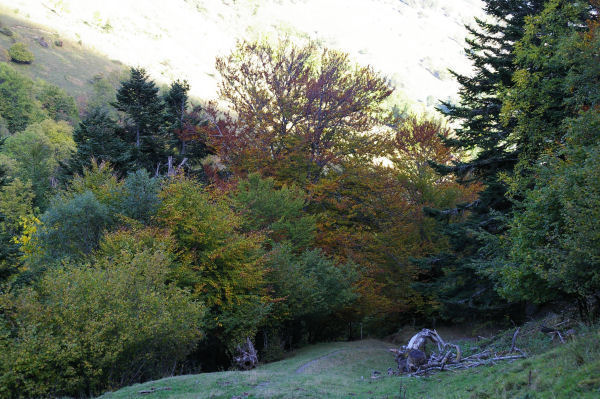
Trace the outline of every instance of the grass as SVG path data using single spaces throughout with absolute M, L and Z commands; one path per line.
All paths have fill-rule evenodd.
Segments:
M 112 393 L 106 393 L 101 399 L 114 399 L 148 397 L 154 399 L 169 398 L 338 398 L 475 399 L 519 398 L 523 399 L 600 398 L 600 331 L 588 329 L 571 342 L 561 346 L 550 342 L 548 337 L 534 335 L 530 338 L 525 337 L 520 346 L 534 352 L 541 351 L 545 344 L 546 351 L 523 360 L 457 372 L 448 372 L 420 378 L 387 376 L 387 367 L 394 367 L 394 359 L 387 349 L 390 344 L 375 340 L 321 344 L 304 348 L 294 353 L 292 357 L 278 362 L 267 364 L 248 372 L 231 371 L 174 377 L 128 387 Z M 493 347 L 504 343 L 504 338 L 501 334 L 498 340 L 481 344 Z M 169 387 L 144 396 L 138 392 L 152 388 Z M 377 379 L 371 379 L 372 370 L 379 370 L 384 375 Z M 477 350 L 472 344 L 469 350 Z M 505 335 L 513 335 L 508 330 Z
M 8 29 L 13 33 L 12 37 L 0 33 L 0 62 L 10 62 L 6 52 L 16 42 L 23 42 L 34 55 L 34 61 L 30 64 L 18 64 L 10 61 L 11 66 L 27 76 L 34 79 L 39 78 L 62 88 L 75 98 L 89 96 L 92 92 L 92 86 L 89 82 L 96 76 L 106 76 L 117 75 L 124 70 L 125 66 L 86 49 L 77 43 L 61 38 L 57 34 L 50 31 L 45 27 L 31 23 L 9 15 L 0 8 L 0 24 L 4 29 Z M 40 37 L 44 38 L 49 47 L 43 47 L 39 42 Z M 57 46 L 55 40 L 62 40 L 62 46 Z

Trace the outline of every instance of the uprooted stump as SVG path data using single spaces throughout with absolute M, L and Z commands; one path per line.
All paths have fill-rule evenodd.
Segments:
M 258 363 L 258 359 L 257 352 L 254 347 L 254 346 L 248 337 L 243 345 L 238 345 L 237 350 L 238 355 L 234 357 L 234 362 L 237 367 L 242 370 L 248 370 L 252 369 L 256 367 Z
M 435 330 L 423 329 L 411 338 L 408 345 L 404 346 L 399 349 L 390 349 L 391 352 L 395 354 L 399 372 L 407 374 L 411 376 L 418 376 L 434 372 L 455 369 L 465 369 L 489 364 L 493 364 L 498 361 L 508 360 L 512 360 L 526 357 L 525 353 L 515 346 L 519 328 L 513 336 L 511 348 L 507 353 L 499 354 L 488 350 L 465 357 L 463 357 L 460 347 L 454 344 L 445 342 Z M 428 358 L 424 350 L 427 341 L 434 343 L 437 348 Z

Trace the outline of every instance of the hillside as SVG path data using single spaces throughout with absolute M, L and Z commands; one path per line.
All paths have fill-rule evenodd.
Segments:
M 600 393 L 600 368 L 598 332 L 588 331 L 587 335 L 563 346 L 559 346 L 541 333 L 531 335 L 524 344 L 530 353 L 539 353 L 524 360 L 471 369 L 466 371 L 441 373 L 426 377 L 415 378 L 392 376 L 386 374 L 387 367 L 394 367 L 393 356 L 386 350 L 393 344 L 374 340 L 314 345 L 298 351 L 288 359 L 262 366 L 255 370 L 246 372 L 231 371 L 174 377 L 132 386 L 113 393 L 104 394 L 103 399 L 120 399 L 140 397 L 165 398 L 372 398 L 428 399 L 540 398 L 597 398 Z M 512 332 L 499 336 L 497 344 L 509 344 L 502 337 L 510 339 Z M 468 350 L 484 343 L 475 344 L 463 341 L 461 345 Z M 373 370 L 382 371 L 382 376 L 376 379 L 370 378 Z M 153 390 L 151 394 L 144 395 L 139 392 Z
M 186 0 L 170 1 L 167 8 L 162 0 L 103 1 L 101 6 L 91 1 L 61 0 L 0 0 L 0 21 L 4 20 L 5 25 L 43 24 L 42 30 L 16 29 L 33 47 L 40 47 L 34 38 L 45 35 L 69 40 L 82 50 L 87 50 L 126 65 L 143 66 L 159 81 L 166 82 L 181 78 L 190 80 L 192 96 L 206 99 L 215 97 L 216 85 L 214 62 L 216 56 L 227 53 L 238 39 L 276 35 L 309 37 L 328 47 L 344 50 L 360 63 L 372 65 L 389 76 L 399 90 L 398 95 L 431 107 L 439 99 L 455 98 L 458 86 L 445 69 L 467 72 L 470 67 L 463 50 L 465 33 L 464 24 L 471 23 L 474 15 L 481 15 L 481 2 L 477 0 L 464 0 L 448 2 L 433 0 L 377 0 L 359 1 L 333 0 L 324 2 L 317 0 L 240 1 L 230 0 Z M 69 75 L 67 89 L 73 89 L 73 82 L 89 79 L 88 75 L 111 67 L 110 61 L 88 67 L 79 64 L 77 71 L 71 67 L 74 61 L 65 49 L 58 50 L 51 45 L 47 51 L 58 51 L 55 59 L 44 57 L 33 67 L 42 77 L 52 81 L 52 75 Z M 95 57 L 89 52 L 82 52 L 79 62 L 90 64 Z

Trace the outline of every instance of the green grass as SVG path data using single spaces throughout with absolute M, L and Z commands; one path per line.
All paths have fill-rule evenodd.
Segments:
M 544 336 L 523 344 L 551 348 L 544 353 L 511 363 L 502 363 L 495 366 L 474 368 L 466 371 L 441 373 L 429 377 L 415 378 L 387 376 L 387 367 L 394 367 L 394 358 L 386 349 L 392 345 L 380 341 L 372 340 L 314 345 L 295 352 L 291 358 L 268 364 L 248 372 L 231 371 L 174 377 L 128 387 L 113 393 L 104 394 L 103 399 L 135 398 L 233 398 L 403 398 L 400 393 L 405 390 L 407 399 L 427 398 L 436 399 L 448 399 L 520 398 L 525 399 L 600 398 L 600 331 L 588 330 L 585 334 L 564 345 L 554 345 Z M 142 396 L 138 391 L 153 388 L 168 387 L 171 388 Z M 382 372 L 383 376 L 377 380 L 370 379 L 373 369 Z
M 8 11 L 0 9 L 0 26 L 11 31 L 14 35 L 8 36 L 0 33 L 0 62 L 10 62 L 11 66 L 31 78 L 35 79 L 39 78 L 62 88 L 75 98 L 91 94 L 92 90 L 91 80 L 96 76 L 101 75 L 107 77 L 117 75 L 127 67 L 118 62 L 112 61 L 107 58 L 88 50 L 82 45 L 63 39 L 56 33 L 51 32 L 45 27 L 21 20 L 16 17 L 9 15 Z M 10 61 L 7 53 L 9 48 L 16 42 L 25 43 L 27 47 L 34 55 L 34 61 L 30 64 L 18 64 Z M 49 47 L 42 47 L 38 40 L 42 36 Z M 62 40 L 62 46 L 58 46 L 54 43 L 58 40 Z

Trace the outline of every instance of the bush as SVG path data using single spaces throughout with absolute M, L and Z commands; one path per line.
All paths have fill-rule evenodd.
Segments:
M 270 327 L 285 332 L 285 337 L 293 337 L 297 343 L 303 334 L 308 334 L 309 340 L 337 338 L 329 335 L 328 327 L 335 323 L 335 313 L 351 306 L 358 297 L 353 286 L 358 278 L 357 267 L 351 263 L 338 267 L 333 260 L 329 258 L 318 249 L 305 251 L 298 255 L 293 252 L 291 245 L 283 244 L 275 247 L 269 258 L 268 265 L 269 270 L 268 281 L 273 291 L 273 295 L 278 298 L 273 305 L 270 323 Z M 340 330 L 333 326 L 332 331 L 338 334 Z
M 34 238 L 37 242 L 42 253 L 42 258 L 37 262 L 46 262 L 57 261 L 61 259 L 77 259 L 89 254 L 96 248 L 102 235 L 107 227 L 111 226 L 114 220 L 107 207 L 99 201 L 90 190 L 82 194 L 77 194 L 71 199 L 63 202 L 62 198 L 57 198 L 51 206 L 41 217 L 41 224 Z
M 34 55 L 27 47 L 24 43 L 16 43 L 8 49 L 8 54 L 13 62 L 24 64 L 31 64 L 34 60 Z
M 200 322 L 203 310 L 199 303 L 192 301 L 188 293 L 167 282 L 172 255 L 161 242 L 150 245 L 122 245 L 119 251 L 109 250 L 119 245 L 117 235 L 107 245 L 108 255 L 101 254 L 92 266 L 71 266 L 50 271 L 43 276 L 35 287 L 28 287 L 17 292 L 0 296 L 0 397 L 55 397 L 65 395 L 81 397 L 95 396 L 103 391 L 145 380 L 158 378 L 170 374 L 175 366 L 182 363 L 201 337 Z
M 4 27 L 0 27 L 0 34 L 2 34 L 6 36 L 11 37 L 13 36 L 13 32 L 8 28 Z

